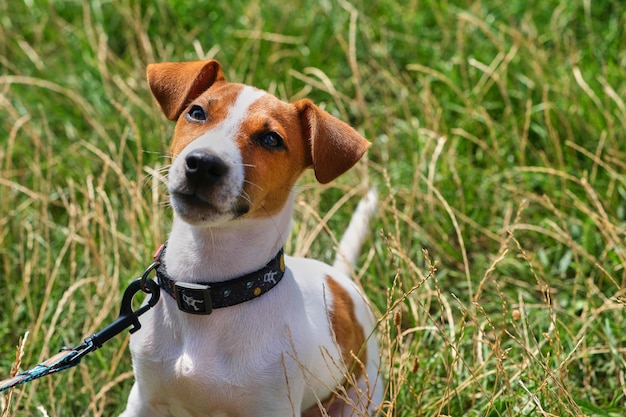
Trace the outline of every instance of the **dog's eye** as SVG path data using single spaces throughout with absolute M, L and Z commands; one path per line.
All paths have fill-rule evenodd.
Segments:
M 193 105 L 188 111 L 186 115 L 187 119 L 194 122 L 202 122 L 207 120 L 207 118 L 206 114 L 204 110 L 201 106 L 197 105 Z
M 282 138 L 278 133 L 274 132 L 269 132 L 259 135 L 258 141 L 262 146 L 269 150 L 273 150 L 284 149 L 284 142 Z

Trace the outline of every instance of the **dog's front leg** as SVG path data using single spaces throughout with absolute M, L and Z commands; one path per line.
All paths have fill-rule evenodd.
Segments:
M 169 415 L 165 406 L 159 407 L 146 402 L 142 397 L 137 383 L 135 383 L 132 388 L 128 400 L 125 411 L 118 417 L 146 417 L 150 416 L 157 417 L 162 416 L 164 417 Z

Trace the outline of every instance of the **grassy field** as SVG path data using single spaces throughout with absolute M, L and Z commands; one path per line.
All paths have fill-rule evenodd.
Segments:
M 149 264 L 153 250 L 166 238 L 171 217 L 164 185 L 167 163 L 167 146 L 173 127 L 158 111 L 144 79 L 147 62 L 218 58 L 229 79 L 256 85 L 289 100 L 308 96 L 357 128 L 374 142 L 366 161 L 331 185 L 320 187 L 308 173 L 298 187 L 296 224 L 287 250 L 332 261 L 334 247 L 359 197 L 373 184 L 380 191 L 380 209 L 358 274 L 379 315 L 387 394 L 382 416 L 622 416 L 626 414 L 626 147 L 626 4 L 611 0 L 375 1 L 232 1 L 197 7 L 192 1 L 0 1 L 0 337 L 0 379 L 10 373 L 20 339 L 28 332 L 20 367 L 29 368 L 66 345 L 72 346 L 116 318 L 122 291 Z M 3 416 L 111 416 L 122 411 L 133 379 L 125 334 L 85 359 L 77 368 L 24 385 L 2 400 Z

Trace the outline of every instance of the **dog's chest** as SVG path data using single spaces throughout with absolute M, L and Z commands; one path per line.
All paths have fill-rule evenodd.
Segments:
M 302 299 L 294 296 L 289 297 L 284 294 L 294 291 L 295 283 L 287 276 L 275 289 L 263 296 L 263 302 L 244 304 L 223 309 L 214 310 L 210 317 L 183 315 L 177 308 L 174 299 L 163 298 L 158 308 L 145 314 L 142 329 L 131 337 L 131 345 L 137 372 L 142 373 L 141 380 L 150 382 L 152 392 L 165 393 L 168 409 L 173 410 L 208 410 L 203 415 L 218 416 L 243 415 L 240 408 L 280 395 L 284 396 L 286 371 L 284 367 L 284 360 L 298 356 L 308 357 L 299 332 L 306 328 L 306 317 L 302 309 Z M 171 412 L 172 415 L 187 416 L 184 412 Z M 311 340 L 304 345 L 312 346 Z M 217 410 L 219 414 L 208 414 Z M 257 394 L 260 398 L 252 401 Z
M 148 352 L 134 351 L 137 372 L 141 372 L 141 380 L 152 388 L 148 391 L 155 393 L 155 401 L 160 402 L 167 411 L 167 415 L 180 416 L 204 415 L 214 417 L 222 417 L 250 415 L 249 408 L 270 398 L 279 396 L 279 390 L 284 390 L 285 373 L 281 363 L 281 350 L 285 350 L 286 346 L 279 346 L 274 351 L 268 343 L 254 334 L 250 338 L 250 329 L 243 327 L 239 329 L 242 333 L 235 330 L 225 333 L 214 328 L 201 331 L 197 328 L 187 327 L 183 330 L 194 332 L 194 337 L 184 337 L 172 331 L 164 332 L 172 323 L 168 323 L 158 332 L 151 332 L 145 325 L 143 337 L 148 337 L 155 349 Z
M 243 312 L 239 310 L 251 310 L 251 305 L 244 304 L 216 310 L 209 316 L 195 316 L 180 312 L 173 299 L 165 298 L 161 309 L 147 313 L 145 324 L 131 342 L 131 348 L 143 361 L 158 362 L 163 369 L 164 377 L 180 384 L 187 382 L 195 383 L 205 381 L 212 383 L 235 382 L 249 377 L 241 370 L 259 371 L 277 359 L 281 349 L 285 348 L 284 343 L 279 342 L 287 337 L 291 327 L 301 326 L 297 319 L 291 316 L 287 316 L 279 309 L 275 309 L 272 315 L 259 311 Z M 147 344 L 151 347 L 146 350 L 142 348 Z

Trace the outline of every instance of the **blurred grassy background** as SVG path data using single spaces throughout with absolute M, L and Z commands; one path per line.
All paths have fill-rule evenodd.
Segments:
M 623 128 L 626 120 L 626 5 L 613 1 L 500 0 L 486 1 L 231 1 L 223 5 L 173 1 L 23 1 L 0 1 L 0 292 L 0 377 L 10 372 L 19 338 L 29 331 L 22 368 L 30 367 L 65 345 L 74 345 L 115 318 L 124 286 L 145 269 L 155 248 L 166 238 L 171 216 L 164 187 L 168 143 L 173 127 L 158 111 L 145 82 L 145 66 L 150 62 L 215 58 L 221 61 L 228 79 L 262 87 L 289 101 L 306 95 L 358 129 L 374 143 L 365 161 L 332 185 L 321 187 L 308 174 L 300 181 L 295 228 L 288 251 L 332 261 L 334 241 L 342 231 L 360 194 L 374 183 L 381 193 L 380 211 L 358 276 L 379 313 L 388 401 L 383 410 L 384 416 L 580 416 L 622 416 L 626 405 L 626 310 L 626 148 Z M 133 379 L 126 337 L 118 337 L 74 369 L 17 388 L 4 415 L 107 416 L 121 412 Z

